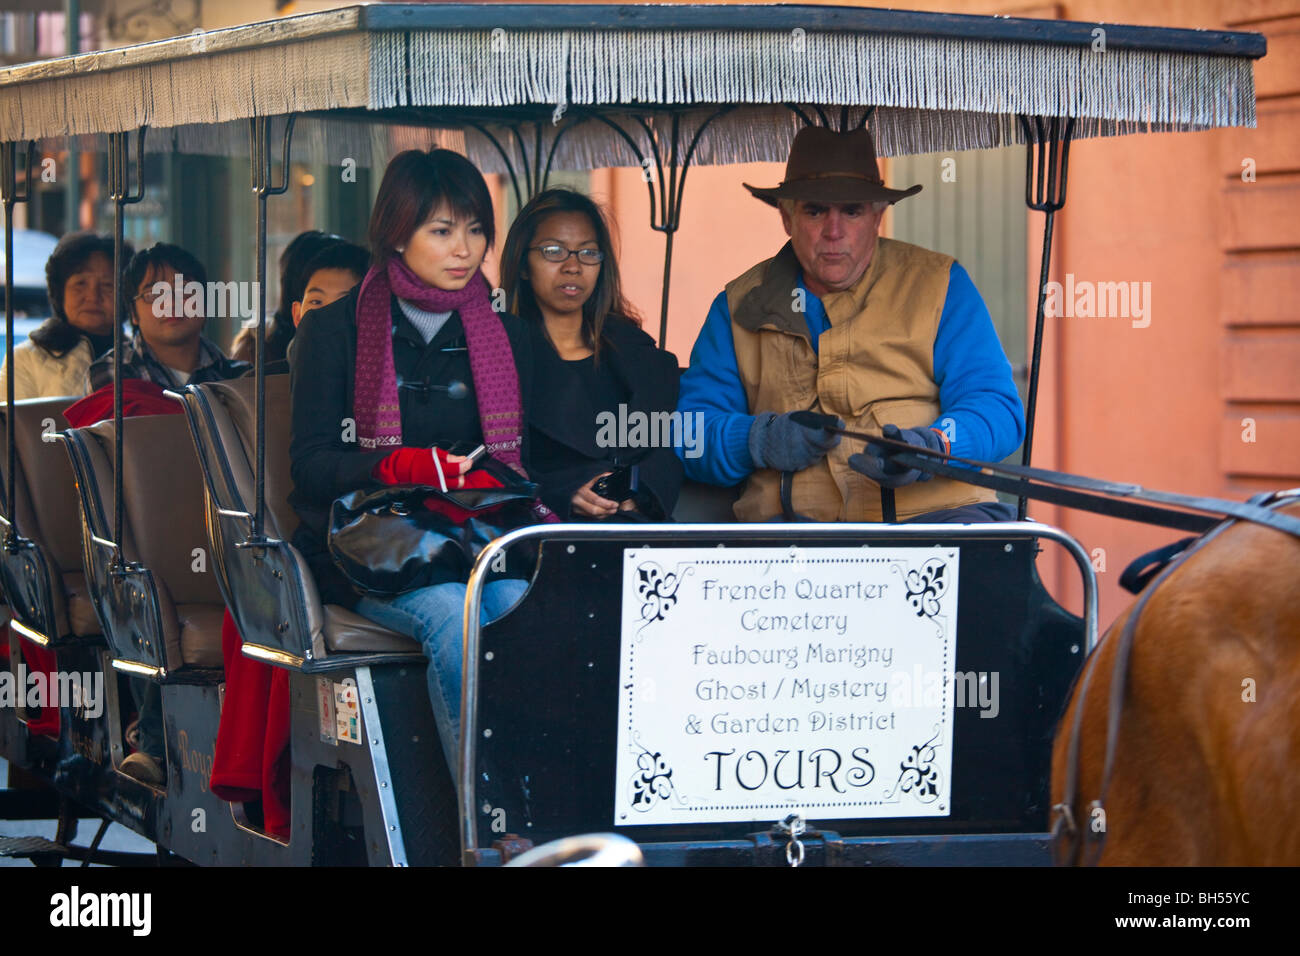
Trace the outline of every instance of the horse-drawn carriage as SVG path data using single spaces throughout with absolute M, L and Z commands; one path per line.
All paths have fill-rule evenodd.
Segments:
M 29 644 L 54 652 L 57 672 L 103 679 L 102 708 L 82 694 L 61 703 L 57 731 L 38 731 L 24 707 L 0 708 L 0 755 L 50 786 L 67 821 L 83 814 L 128 825 L 179 858 L 212 864 L 500 864 L 543 842 L 604 830 L 635 841 L 646 862 L 667 864 L 1044 863 L 1052 854 L 1051 740 L 1081 664 L 1097 640 L 1097 587 L 1088 554 L 1065 532 L 1031 521 L 978 525 L 735 524 L 726 490 L 687 486 L 672 525 L 544 525 L 507 534 L 480 554 L 467 596 L 460 765 L 446 765 L 425 691 L 419 645 L 322 598 L 291 538 L 287 376 L 266 376 L 260 347 L 254 376 L 177 393 L 185 416 L 123 417 L 120 391 L 113 421 L 59 432 L 63 400 L 9 401 L 1 577 L 11 613 L 8 674 L 20 674 Z M 1099 52 L 1095 25 L 826 7 L 471 5 L 359 6 L 0 71 L 0 133 L 7 235 L 34 170 L 30 143 L 105 151 L 120 251 L 124 216 L 142 194 L 145 148 L 234 154 L 251 147 L 259 289 L 265 289 L 267 202 L 286 189 L 290 156 L 376 164 L 396 145 L 451 143 L 509 181 L 519 201 L 544 187 L 552 170 L 626 165 L 646 169 L 653 227 L 667 234 L 659 344 L 665 339 L 672 246 L 691 164 L 781 159 L 800 125 L 871 126 L 881 155 L 1025 145 L 1031 208 L 1045 211 L 1044 284 L 1053 214 L 1064 203 L 1070 141 L 1083 137 L 1254 124 L 1252 61 L 1264 53 L 1258 35 L 1107 26 Z M 224 606 L 243 635 L 242 652 L 288 673 L 290 821 L 288 838 L 269 833 L 251 807 L 219 801 L 208 788 L 222 700 L 220 621 Z M 157 683 L 165 717 L 167 780 L 155 788 L 120 772 L 126 699 L 118 674 Z M 507 616 L 483 628 L 476 625 L 484 576 L 505 554 L 534 568 L 529 592 Z M 1065 548 L 1083 578 L 1083 615 L 1069 614 L 1042 587 L 1035 561 L 1043 546 Z M 0 793 L 0 818 L 47 811 L 39 790 Z M 1044 313 L 1040 290 L 1028 399 L 1029 464 Z M 4 844 L 5 852 L 70 854 L 59 844 Z M 1021 473 L 1006 487 L 1023 495 L 1033 483 Z M 951 466 L 914 455 L 915 467 Z

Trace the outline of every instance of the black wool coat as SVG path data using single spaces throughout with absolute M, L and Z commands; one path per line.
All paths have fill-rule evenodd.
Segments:
M 346 424 L 353 419 L 357 335 L 356 312 L 358 287 L 328 306 L 309 311 L 297 330 L 290 356 L 291 392 L 291 472 L 294 488 L 289 500 L 302 521 L 292 540 L 314 573 L 324 602 L 353 607 L 359 597 L 334 565 L 326 547 L 330 509 L 334 500 L 355 490 L 381 487 L 370 471 L 394 449 L 363 450 Z M 404 447 L 440 446 L 456 454 L 466 454 L 483 441 L 463 325 L 454 312 L 428 345 L 392 299 L 394 365 L 398 381 Z M 532 371 L 532 339 L 526 323 L 514 315 L 501 314 L 519 376 L 525 420 L 521 457 L 527 470 L 529 449 L 526 423 Z M 467 396 L 453 400 L 444 388 L 458 380 L 468 387 Z
M 571 462 L 548 470 L 536 465 L 530 471 L 530 477 L 541 484 L 541 498 L 546 505 L 564 520 L 575 519 L 570 502 L 576 491 L 594 477 L 624 464 L 637 464 L 641 491 L 638 506 L 644 519 L 663 520 L 673 512 L 683 477 L 682 464 L 672 447 L 599 447 L 597 417 L 601 411 L 617 414 L 619 409 L 596 409 L 578 376 L 566 373 L 540 322 L 524 320 L 531 332 L 534 363 L 530 395 L 525 399 L 531 442 L 535 447 L 542 436 L 572 451 Z M 652 338 L 630 321 L 612 316 L 604 323 L 600 363 L 608 362 L 628 394 L 627 413 L 675 412 L 677 404 L 679 371 L 676 356 L 658 348 Z

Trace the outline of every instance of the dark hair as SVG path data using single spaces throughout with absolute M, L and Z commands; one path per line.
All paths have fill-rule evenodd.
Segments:
M 479 221 L 490 249 L 495 241 L 495 222 L 490 193 L 481 173 L 467 158 L 451 150 L 435 149 L 430 151 L 406 150 L 396 155 L 390 162 L 382 179 L 369 222 L 368 235 L 374 266 L 383 266 L 423 223 L 445 202 L 458 218 Z
M 280 270 L 279 305 L 274 315 L 276 321 L 284 320 L 292 331 L 292 303 L 301 300 L 308 275 L 306 268 L 308 261 L 324 249 L 334 244 L 347 241 L 341 237 L 318 230 L 309 230 L 298 234 L 289 244 L 281 255 L 279 261 Z
M 84 333 L 69 322 L 64 307 L 64 292 L 67 281 L 83 269 L 94 255 L 102 254 L 112 263 L 114 251 L 112 238 L 88 232 L 77 232 L 64 235 L 57 244 L 46 264 L 47 289 L 52 315 L 29 336 L 33 342 L 53 355 L 61 356 L 76 346 Z M 124 257 L 129 257 L 134 252 L 129 243 L 124 243 L 123 250 Z
M 127 318 L 134 326 L 135 320 L 132 304 L 141 284 L 154 267 L 170 267 L 173 276 L 179 274 L 184 285 L 195 280 L 206 287 L 207 279 L 206 269 L 194 255 L 179 246 L 160 242 L 147 249 L 135 253 L 126 267 L 119 292 Z M 169 276 L 162 280 L 170 285 L 176 280 Z
M 583 306 L 583 334 L 585 343 L 592 348 L 598 360 L 605 320 L 613 314 L 641 326 L 641 318 L 635 309 L 624 297 L 609 223 L 599 206 L 584 194 L 567 188 L 550 188 L 536 195 L 521 209 L 509 231 L 501 257 L 502 286 L 505 292 L 507 310 L 525 318 L 544 321 L 530 283 L 524 276 L 528 254 L 539 224 L 551 214 L 570 212 L 584 214 L 592 224 L 600 248 L 605 255 L 592 293 Z
M 345 240 L 339 240 L 323 247 L 304 265 L 301 271 L 300 290 L 296 301 L 301 301 L 305 296 L 311 277 L 318 271 L 329 269 L 349 271 L 363 280 L 369 268 L 370 255 L 366 249 Z
M 279 257 L 279 303 L 277 309 L 267 320 L 265 340 L 266 344 L 265 358 L 268 362 L 284 359 L 295 331 L 291 310 L 292 303 L 302 297 L 302 290 L 298 283 L 305 263 L 319 250 L 330 243 L 342 241 L 341 237 L 318 230 L 308 230 L 298 234 L 286 247 Z M 255 328 L 240 328 L 232 344 L 231 357 L 238 357 L 245 348 L 250 359 L 254 352 Z

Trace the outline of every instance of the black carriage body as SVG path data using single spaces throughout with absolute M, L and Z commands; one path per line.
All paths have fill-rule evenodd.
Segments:
M 367 669 L 343 668 L 325 678 L 295 673 L 290 681 L 291 830 L 286 840 L 268 836 L 240 803 L 229 803 L 212 793 L 211 784 L 223 689 L 219 682 L 167 681 L 161 686 L 167 779 L 163 787 L 151 787 L 116 769 L 124 755 L 121 715 L 134 708 L 103 647 L 68 645 L 57 648 L 59 672 L 106 675 L 102 711 L 93 715 L 64 704 L 57 738 L 30 731 L 23 707 L 0 707 L 0 751 L 14 766 L 51 785 L 49 790 L 0 790 L 0 818 L 46 818 L 64 812 L 59 799 L 71 800 L 79 815 L 92 815 L 122 824 L 190 863 L 220 866 L 323 866 L 454 865 L 459 857 L 455 789 L 438 743 L 420 667 L 377 668 L 372 679 Z M 320 680 L 368 686 L 355 743 L 321 733 Z M 18 660 L 18 636 L 10 635 L 12 660 Z M 380 725 L 391 729 L 387 741 L 375 732 Z
M 619 827 L 615 819 L 621 604 L 625 547 L 643 542 L 628 533 L 544 541 L 538 578 L 520 606 L 506 618 L 483 629 L 478 650 L 478 718 L 472 743 L 474 840 L 467 842 L 466 863 L 497 863 L 502 826 L 536 843 L 584 832 L 615 832 L 637 841 L 651 864 L 742 865 L 785 862 L 783 841 L 773 842 L 769 827 L 751 822 Z M 730 546 L 814 549 L 831 545 L 932 545 L 961 548 L 955 671 L 997 675 L 999 711 L 992 719 L 971 706 L 954 708 L 951 808 L 949 816 L 875 819 L 810 818 L 808 826 L 825 835 L 807 862 L 1026 863 L 1048 863 L 1050 756 L 1054 728 L 1089 642 L 1084 621 L 1062 609 L 1042 587 L 1035 569 L 1039 526 L 1028 532 L 976 533 L 969 529 L 885 534 L 843 529 L 835 540 L 802 536 L 797 526 L 785 525 L 763 537 L 729 538 Z M 683 537 L 648 542 L 653 546 L 683 545 Z

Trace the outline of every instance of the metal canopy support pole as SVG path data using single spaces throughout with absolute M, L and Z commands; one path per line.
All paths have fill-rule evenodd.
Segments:
M 73 137 L 69 137 L 65 178 L 66 188 L 65 230 L 69 232 L 77 231 L 80 227 L 79 210 L 81 197 L 80 190 L 80 171 L 79 154 Z M 67 53 L 72 56 L 80 53 L 80 0 L 64 0 Z
M 288 115 L 285 126 L 282 159 L 282 181 L 278 186 L 273 183 L 270 141 L 270 117 L 255 117 L 250 120 L 250 147 L 252 190 L 257 197 L 256 264 L 258 295 L 258 318 L 256 327 L 254 360 L 255 364 L 256 419 L 255 438 L 255 504 L 249 536 L 241 547 L 264 548 L 269 542 L 264 533 L 265 519 L 265 352 L 267 197 L 287 192 L 290 173 L 290 152 L 295 116 Z
M 1026 414 L 1026 432 L 1022 453 L 1022 464 L 1028 467 L 1031 463 L 1045 314 L 1046 288 L 1049 277 L 1051 250 L 1055 212 L 1063 207 L 1066 196 L 1069 150 L 1075 123 L 1073 117 L 1065 121 L 1062 132 L 1062 119 L 1035 117 L 1032 132 L 1028 117 L 1020 116 L 1019 121 L 1026 140 L 1026 204 L 1029 209 L 1045 213 L 1044 232 Z M 1020 497 L 1018 501 L 1018 518 L 1025 521 L 1028 498 Z
M 669 154 L 667 159 L 668 177 L 665 181 L 664 170 L 665 164 L 656 130 L 643 119 L 636 119 L 646 135 L 655 165 L 655 175 L 647 180 L 650 208 L 651 229 L 665 233 L 666 237 L 658 346 L 665 348 L 674 235 L 679 228 L 681 208 L 687 172 L 702 134 L 713 121 L 735 108 L 733 104 L 720 108 L 702 122 L 695 132 L 684 154 L 680 154 L 680 114 L 675 112 L 671 115 Z M 648 170 L 646 155 L 623 128 L 606 117 L 598 115 L 595 118 L 606 124 L 620 136 L 640 161 L 643 169 Z M 656 184 L 658 188 L 658 201 L 656 204 Z
M 520 169 L 516 170 L 509 151 L 486 125 L 470 120 L 466 121 L 467 125 L 478 131 L 496 151 L 504 163 L 515 196 L 517 211 L 540 192 L 547 188 L 557 147 L 564 134 L 586 120 L 580 119 L 565 124 L 557 132 L 543 160 L 543 127 L 541 121 L 535 122 L 531 157 L 523 134 L 517 124 L 508 127 L 521 158 Z M 524 182 L 521 188 L 521 174 Z
M 25 176 L 25 190 L 19 195 L 17 188 L 17 167 L 18 143 L 10 142 L 0 145 L 0 197 L 3 203 L 5 219 L 5 311 L 7 384 L 6 397 L 8 417 L 6 432 L 6 516 L 9 522 L 8 536 L 3 546 L 11 553 L 16 552 L 19 535 L 17 527 L 15 481 L 16 460 L 14 442 L 15 418 L 12 411 L 15 401 L 13 277 L 13 261 L 14 209 L 16 204 L 28 202 L 32 196 L 35 142 L 29 141 L 27 145 Z
M 799 118 L 803 126 L 818 126 L 797 103 L 785 102 L 785 107 Z M 852 128 L 856 130 L 866 127 L 874 113 L 876 106 L 867 106 Z M 839 132 L 845 132 L 850 131 L 849 121 L 850 107 L 841 105 L 839 116 Z M 811 108 L 816 111 L 823 121 L 821 125 L 832 128 L 827 120 L 827 116 L 820 106 L 811 103 Z
M 115 545 L 112 567 L 119 568 L 125 563 L 123 555 L 124 498 L 123 493 L 123 430 L 122 364 L 124 304 L 127 300 L 123 286 L 125 266 L 122 255 L 124 243 L 124 206 L 141 202 L 145 193 L 143 151 L 147 126 L 138 129 L 136 156 L 136 184 L 134 192 L 129 187 L 129 159 L 126 132 L 110 133 L 108 139 L 108 171 L 110 196 L 114 203 L 114 282 L 113 369 L 114 435 L 114 510 L 113 541 Z
M 487 139 L 501 157 L 505 165 L 515 196 L 517 208 L 522 208 L 526 201 L 523 196 L 523 191 L 520 187 L 519 177 L 507 151 L 498 139 L 484 126 L 476 122 L 468 121 L 467 125 L 471 126 Z

